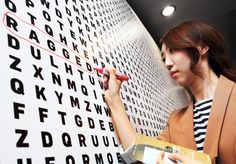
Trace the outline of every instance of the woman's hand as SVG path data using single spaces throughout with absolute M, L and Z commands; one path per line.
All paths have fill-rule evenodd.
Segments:
M 201 164 L 203 163 L 197 160 L 195 160 L 186 156 L 185 156 L 178 154 L 171 154 L 168 156 L 171 160 L 176 161 L 180 161 L 181 163 L 182 164 Z
M 168 157 L 170 160 L 177 162 L 180 162 L 182 164 L 202 164 L 202 162 L 189 158 L 189 157 L 178 154 L 169 154 Z M 164 158 L 164 154 L 165 154 L 163 150 L 162 152 L 158 154 L 156 164 L 165 164 L 168 162 L 165 162 L 163 158 Z
M 123 81 L 118 80 L 116 76 L 116 70 L 114 68 L 110 68 L 105 70 L 109 72 L 109 77 L 105 75 L 103 78 L 103 85 L 105 89 L 105 96 L 106 102 L 110 109 L 111 116 L 114 126 L 114 128 L 117 133 L 119 138 L 122 145 L 125 150 L 129 148 L 136 141 L 137 135 L 135 130 L 129 120 L 127 116 L 127 114 L 120 96 L 120 90 L 122 82 Z
M 106 101 L 109 106 L 113 105 L 115 102 L 120 100 L 120 90 L 122 82 L 123 81 L 121 81 L 117 79 L 115 73 L 116 75 L 116 70 L 113 68 L 108 68 L 105 70 L 109 72 L 109 77 L 105 75 L 103 77 L 103 84 L 105 91 L 105 97 Z
M 165 152 L 163 151 L 161 151 L 158 155 L 157 157 L 156 164 L 167 164 L 167 162 L 165 162 L 163 158 L 164 158 L 164 156 Z

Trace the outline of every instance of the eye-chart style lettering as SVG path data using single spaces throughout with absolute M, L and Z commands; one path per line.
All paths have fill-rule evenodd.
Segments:
M 104 99 L 104 90 L 100 75 L 92 68 L 114 67 L 120 72 L 128 75 L 129 79 L 122 84 L 121 95 L 129 118 L 138 133 L 155 137 L 165 128 L 167 119 L 171 111 L 183 107 L 186 103 L 185 91 L 176 85 L 170 78 L 161 60 L 159 49 L 140 21 L 125 0 L 1 0 L 0 5 L 1 24 L 0 22 L 1 54 L 0 66 L 1 74 L 1 99 L 0 122 L 1 130 L 0 163 L 7 164 L 64 164 L 91 163 L 95 164 L 112 163 L 122 163 L 118 147 L 119 143 L 112 122 L 109 111 Z

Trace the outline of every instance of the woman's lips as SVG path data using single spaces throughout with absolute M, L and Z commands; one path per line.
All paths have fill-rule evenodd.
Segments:
M 171 77 L 174 77 L 178 71 L 171 71 L 170 73 Z

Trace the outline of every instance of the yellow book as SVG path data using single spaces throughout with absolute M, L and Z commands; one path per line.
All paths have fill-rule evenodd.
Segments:
M 139 135 L 134 145 L 132 146 L 123 153 L 122 152 L 122 157 L 125 163 L 129 164 L 132 163 L 140 163 L 151 164 L 155 164 L 157 156 L 160 151 L 165 151 L 165 154 L 164 159 L 166 162 L 168 164 L 180 163 L 181 162 L 176 162 L 171 160 L 167 157 L 169 153 L 176 153 L 181 154 L 190 158 L 195 159 L 202 162 L 204 164 L 211 164 L 211 160 L 209 155 L 204 153 L 199 152 L 191 149 L 176 145 L 150 137 L 142 135 Z

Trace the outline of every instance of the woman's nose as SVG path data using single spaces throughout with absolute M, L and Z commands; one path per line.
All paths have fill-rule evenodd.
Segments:
M 170 70 L 172 67 L 174 63 L 173 62 L 170 58 L 166 57 L 165 60 L 165 65 L 168 70 Z

